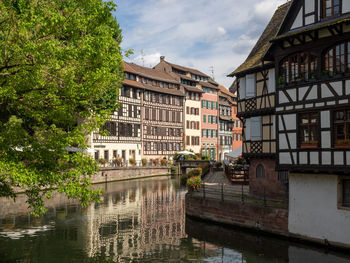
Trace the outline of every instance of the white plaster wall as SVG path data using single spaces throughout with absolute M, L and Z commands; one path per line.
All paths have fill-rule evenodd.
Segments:
M 303 15 L 303 7 L 302 7 L 299 12 L 291 28 L 292 29 L 294 29 L 302 26 L 303 24 L 303 19 L 302 21 Z
M 338 179 L 336 175 L 320 174 L 289 174 L 289 217 L 288 228 L 291 233 L 311 238 L 321 239 L 322 240 L 326 239 L 331 242 L 336 242 L 350 245 L 350 210 L 341 210 L 337 208 L 337 187 Z
M 185 144 L 186 142 L 186 136 L 199 136 L 201 139 L 201 101 L 186 100 L 185 105 L 185 120 L 184 124 L 185 132 Z M 193 121 L 197 122 L 197 120 L 200 124 L 200 128 L 199 130 L 191 129 L 187 129 L 187 121 Z M 195 108 L 199 108 L 199 115 L 187 114 L 186 115 L 187 110 L 186 112 L 187 107 L 191 108 L 191 107 Z M 196 146 L 191 146 L 193 145 L 187 146 L 186 144 L 186 149 L 188 150 L 192 149 L 195 153 L 200 153 L 200 145 Z
M 350 12 L 350 1 L 346 0 L 344 1 L 342 1 L 342 12 L 345 13 Z
M 292 246 L 289 246 L 288 250 L 289 262 L 290 263 L 300 263 L 304 262 L 313 263 L 345 263 L 349 262 L 349 258 L 341 257 L 337 255 L 329 253 L 326 253 L 321 250 L 313 250 L 305 248 Z
M 106 143 L 102 142 L 104 143 L 92 143 L 91 148 L 95 150 L 99 150 L 99 158 L 104 158 L 104 152 L 105 150 L 109 150 L 109 160 L 112 160 L 113 156 L 113 150 L 117 150 L 117 153 L 121 159 L 122 156 L 122 150 L 125 150 L 126 154 L 126 162 L 127 160 L 127 163 L 132 156 L 128 154 L 130 150 L 135 150 L 135 158 L 137 162 L 141 162 L 141 155 L 140 153 L 142 148 L 141 143 Z M 94 153 L 91 153 L 91 154 L 94 159 Z M 105 146 L 102 149 L 101 146 Z

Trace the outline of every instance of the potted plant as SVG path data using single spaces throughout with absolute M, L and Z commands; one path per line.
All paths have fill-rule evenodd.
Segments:
M 136 160 L 133 158 L 129 158 L 129 163 L 133 166 L 136 164 Z
M 142 158 L 141 160 L 142 166 L 146 166 L 147 162 L 147 159 L 146 158 Z
M 157 166 L 159 163 L 159 159 L 155 158 L 156 159 L 152 159 L 152 161 L 153 165 Z
M 115 164 L 119 167 L 121 164 L 121 158 L 120 157 L 116 157 L 114 160 Z
M 198 191 L 200 189 L 202 182 L 202 180 L 200 176 L 193 176 L 189 178 L 188 178 L 186 182 L 186 184 L 189 188 L 189 190 L 194 191 Z
M 164 159 L 160 159 L 162 160 L 160 161 L 162 166 L 165 166 L 167 162 L 167 160 L 163 158 Z
M 99 159 L 98 162 L 99 164 L 105 166 L 105 164 L 108 162 L 104 159 Z

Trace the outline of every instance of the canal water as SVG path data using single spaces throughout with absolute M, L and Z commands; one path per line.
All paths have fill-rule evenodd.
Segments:
M 142 180 L 109 183 L 95 186 L 105 190 L 102 202 L 83 209 L 75 202 L 67 199 L 61 195 L 56 195 L 48 204 L 48 213 L 40 218 L 34 218 L 27 213 L 24 196 L 18 196 L 16 203 L 6 199 L 0 199 L 0 262 L 58 262 L 62 263 L 67 262 L 204 262 L 263 263 L 296 262 L 341 263 L 350 262 L 350 255 L 336 253 L 272 238 L 265 237 L 223 227 L 186 219 L 184 199 L 186 191 L 180 187 L 178 180 L 170 177 L 160 177 Z

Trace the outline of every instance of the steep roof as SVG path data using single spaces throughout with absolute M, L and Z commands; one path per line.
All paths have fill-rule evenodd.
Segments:
M 244 63 L 239 66 L 239 67 L 227 76 L 232 77 L 236 75 L 252 69 L 257 68 L 262 66 L 262 60 L 264 56 L 268 50 L 271 45 L 270 41 L 275 37 L 289 9 L 291 2 L 288 2 L 278 7 L 273 16 L 262 34 L 250 53 Z
M 144 67 L 133 63 L 126 62 L 125 61 L 126 67 L 130 68 L 138 74 L 144 77 L 147 77 L 153 79 L 167 82 L 174 83 L 178 84 L 178 83 L 171 75 L 167 73 L 153 68 Z
M 176 69 L 178 69 L 185 72 L 190 72 L 190 73 L 204 77 L 206 77 L 210 78 L 210 76 L 206 75 L 206 74 L 195 69 L 190 68 L 186 67 L 171 63 L 167 61 L 164 61 L 171 66 Z
M 220 92 L 224 93 L 224 94 L 229 96 L 231 97 L 235 97 L 237 96 L 232 93 L 227 89 L 223 86 L 219 85 Z
M 199 81 L 199 84 L 202 86 L 214 89 L 218 89 L 217 90 L 220 88 L 216 85 L 214 85 L 208 82 Z

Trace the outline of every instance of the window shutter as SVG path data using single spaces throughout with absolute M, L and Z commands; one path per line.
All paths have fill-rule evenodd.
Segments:
M 251 140 L 251 118 L 247 118 L 246 120 L 245 127 L 245 139 L 247 140 Z
M 248 74 L 246 77 L 246 98 L 255 97 L 256 95 L 256 75 L 254 74 Z
M 242 78 L 240 78 L 239 81 L 239 97 L 240 99 L 244 99 L 246 96 L 246 78 L 244 77 Z
M 254 141 L 258 141 L 262 139 L 262 127 L 261 116 L 257 117 L 255 117 L 251 118 L 251 140 Z
M 271 93 L 275 92 L 275 69 L 270 69 L 269 71 L 268 78 L 269 76 L 268 85 L 268 92 Z
M 350 180 L 348 179 L 344 179 L 343 182 L 343 205 L 349 207 L 350 205 Z

